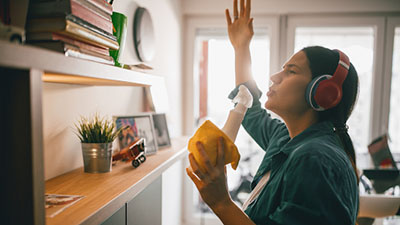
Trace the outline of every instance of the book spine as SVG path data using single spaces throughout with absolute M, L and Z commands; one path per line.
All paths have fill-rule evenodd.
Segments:
M 107 55 L 100 54 L 96 52 L 90 50 L 79 48 L 79 51 L 82 53 L 88 54 L 94 56 L 101 58 L 102 58 L 109 61 L 113 61 L 113 58 L 111 56 Z
M 46 41 L 53 40 L 52 36 L 52 32 L 36 32 L 34 33 L 28 32 L 27 31 L 26 36 L 27 43 L 31 42 L 40 41 Z
M 111 5 L 107 2 L 104 0 L 88 0 L 86 1 L 97 7 L 105 12 L 109 15 L 112 15 L 113 9 Z
M 71 1 L 71 13 L 76 16 L 101 29 L 109 33 L 113 33 L 113 26 L 111 21 L 108 21 L 89 9 L 83 6 L 76 1 L 72 0 Z
M 70 21 L 81 26 L 98 34 L 103 36 L 116 42 L 117 40 L 115 36 L 111 33 L 105 31 L 83 20 L 78 17 L 75 16 L 71 14 L 66 16 L 66 20 L 69 21 Z
M 50 50 L 62 53 L 65 53 L 65 48 L 63 43 L 59 42 L 54 42 L 53 44 L 53 41 L 46 41 L 44 42 L 40 41 L 38 42 L 29 42 L 29 44 L 34 46 Z
M 118 42 L 109 39 L 86 28 L 72 22 L 71 21 L 67 21 L 67 25 L 65 30 L 63 31 L 58 32 L 56 33 L 64 34 L 71 37 L 76 38 L 77 38 L 82 41 L 101 47 L 107 47 L 114 50 L 120 49 L 119 48 Z
M 71 14 L 62 17 L 48 18 L 40 18 L 32 19 L 28 20 L 26 27 L 27 33 L 48 32 L 53 32 L 58 31 L 65 30 L 66 25 L 69 21 L 75 24 L 77 24 L 81 27 L 85 28 L 112 41 L 116 42 L 117 40 L 115 36 L 110 33 L 103 30 L 86 21 L 79 18 Z
M 95 52 L 101 54 L 110 56 L 109 55 L 109 49 L 100 47 L 85 43 L 86 42 L 79 41 L 75 39 L 70 38 L 62 35 L 55 33 L 53 35 L 53 40 L 58 40 L 63 42 L 69 44 L 76 46 L 82 49 L 84 49 Z
M 26 26 L 26 33 L 42 32 L 60 30 L 65 28 L 66 22 L 65 18 L 61 17 L 56 17 L 58 18 L 45 19 L 47 18 L 39 18 L 28 20 Z
M 28 14 L 28 18 L 53 17 L 54 16 L 67 15 L 71 13 L 71 0 L 60 0 L 56 1 L 52 1 L 40 2 L 33 2 L 29 7 Z M 74 0 L 78 3 L 83 6 L 92 11 L 103 18 L 108 21 L 112 21 L 111 18 L 111 14 L 104 11 L 86 0 Z
M 77 2 L 88 9 L 94 12 L 105 19 L 109 21 L 112 21 L 111 17 L 112 16 L 97 7 L 90 3 L 85 0 L 74 0 Z
M 70 0 L 64 0 L 60 1 L 39 2 L 34 2 L 30 4 L 28 12 L 28 18 L 33 18 L 48 17 L 55 16 L 66 15 L 71 13 Z
M 102 63 L 110 65 L 113 65 L 114 63 L 112 59 L 110 60 L 88 54 L 80 52 L 79 49 L 78 49 L 71 47 L 66 47 L 65 55 L 71 57 L 79 58 L 88 60 Z

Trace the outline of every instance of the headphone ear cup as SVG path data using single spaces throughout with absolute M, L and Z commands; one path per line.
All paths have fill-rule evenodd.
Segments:
M 331 80 L 327 80 L 323 82 L 320 82 L 314 96 L 314 98 L 317 104 L 321 107 L 325 109 L 329 109 L 334 107 L 340 103 L 342 96 L 341 86 L 340 88 L 337 83 L 336 83 Z
M 327 80 L 333 76 L 330 75 L 323 75 L 315 78 L 309 83 L 306 89 L 305 96 L 307 102 L 314 110 L 319 111 L 324 111 L 325 109 L 318 104 L 316 99 L 316 95 L 321 96 L 323 96 L 323 93 L 321 93 L 320 88 L 317 93 L 318 86 L 319 87 L 321 82 Z

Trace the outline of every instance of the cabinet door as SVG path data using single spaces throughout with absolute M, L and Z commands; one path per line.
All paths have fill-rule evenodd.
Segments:
M 110 217 L 101 224 L 103 225 L 126 225 L 126 204 L 118 210 Z
M 140 193 L 137 196 L 127 203 L 127 225 L 142 225 L 146 224 L 157 225 L 161 225 L 162 221 L 161 220 L 162 206 L 161 193 L 162 181 L 161 176 L 148 186 Z

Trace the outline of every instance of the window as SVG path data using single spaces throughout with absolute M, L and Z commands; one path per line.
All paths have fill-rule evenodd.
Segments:
M 268 30 L 256 30 L 256 34 L 251 47 L 253 66 L 253 74 L 259 87 L 263 90 L 262 102 L 266 101 L 265 93 L 269 83 L 269 75 L 277 72 L 291 55 L 304 47 L 312 45 L 320 45 L 330 48 L 337 48 L 342 50 L 349 56 L 359 75 L 360 90 L 356 107 L 348 122 L 350 127 L 349 132 L 357 152 L 357 164 L 360 169 L 372 167 L 367 147 L 371 140 L 387 132 L 391 137 L 391 151 L 400 154 L 400 123 L 396 116 L 400 114 L 400 92 L 397 88 L 400 84 L 400 17 L 347 15 L 349 16 L 332 15 L 326 16 L 304 15 L 281 15 L 270 20 L 261 22 L 257 16 L 258 24 L 268 24 Z M 220 24 L 217 20 L 192 18 L 189 22 L 187 51 L 188 62 L 183 62 L 188 65 L 186 71 L 190 80 L 186 82 L 188 96 L 185 103 L 187 113 L 186 122 L 190 125 L 202 118 L 208 118 L 221 128 L 232 106 L 227 96 L 234 86 L 234 54 L 227 37 L 225 24 Z M 244 180 L 250 180 L 246 175 L 252 176 L 257 169 L 262 158 L 262 154 L 249 158 L 249 154 L 262 153 L 256 144 L 242 128 L 239 132 L 237 142 L 242 158 L 237 171 L 228 170 L 228 184 L 231 192 Z M 189 179 L 185 187 L 185 201 L 187 205 L 185 209 L 185 218 L 188 224 L 198 223 L 203 224 L 220 224 L 217 218 L 210 219 L 211 214 L 206 206 L 200 203 L 198 193 Z M 247 198 L 244 192 L 233 197 L 239 202 Z M 189 133 L 193 132 L 194 128 L 187 125 Z M 217 24 L 220 28 L 213 28 Z M 197 217 L 194 221 L 193 216 Z
M 373 67 L 374 39 L 374 31 L 373 27 L 297 27 L 295 31 L 295 52 L 296 52 L 307 46 L 318 45 L 333 49 L 339 49 L 347 54 L 358 73 L 359 79 L 359 86 L 360 90 L 357 103 L 353 112 L 348 122 L 350 128 L 349 133 L 352 138 L 355 149 L 359 152 L 366 152 L 369 141 L 370 114 L 371 100 L 371 87 Z
M 391 86 L 390 105 L 389 128 L 389 134 L 391 138 L 391 143 L 390 147 L 392 152 L 400 152 L 400 120 L 397 118 L 400 114 L 400 90 L 397 88 L 400 87 L 400 31 L 400 27 L 395 27 L 394 43 L 393 52 L 392 67 Z
M 219 127 L 223 127 L 229 112 L 234 106 L 227 97 L 231 91 L 235 86 L 235 75 L 234 52 L 233 48 L 226 34 L 222 36 L 215 31 L 200 30 L 196 49 L 199 51 L 196 53 L 198 60 L 197 64 L 199 73 L 199 91 L 198 95 L 199 101 L 198 114 L 201 118 L 197 120 L 201 122 L 208 118 Z M 241 159 L 237 170 L 233 171 L 230 166 L 227 167 L 228 179 L 228 186 L 232 198 L 239 206 L 246 200 L 248 195 L 251 181 L 263 157 L 264 153 L 244 130 L 242 127 L 239 132 L 235 143 L 238 147 L 241 154 Z M 259 87 L 265 94 L 269 86 L 270 54 L 270 39 L 266 29 L 256 30 L 256 34 L 252 41 L 250 48 L 252 60 L 252 67 L 253 77 L 259 85 Z M 205 204 L 200 199 L 197 189 L 193 187 L 193 203 L 195 208 L 194 213 L 200 217 L 212 217 L 211 212 Z M 266 102 L 266 97 L 264 94 L 260 101 Z

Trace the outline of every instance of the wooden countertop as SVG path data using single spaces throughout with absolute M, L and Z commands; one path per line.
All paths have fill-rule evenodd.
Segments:
M 151 183 L 173 164 L 187 155 L 186 145 L 189 139 L 186 136 L 181 138 L 173 139 L 171 147 L 159 150 L 155 155 L 147 156 L 147 160 L 136 169 L 132 167 L 130 163 L 119 162 L 113 167 L 111 173 L 95 174 L 84 173 L 82 168 L 80 168 L 46 181 L 45 186 L 46 194 L 84 195 L 85 197 L 59 214 L 52 218 L 46 218 L 46 224 L 99 224 L 109 217 L 116 211 L 142 191 L 145 187 Z

